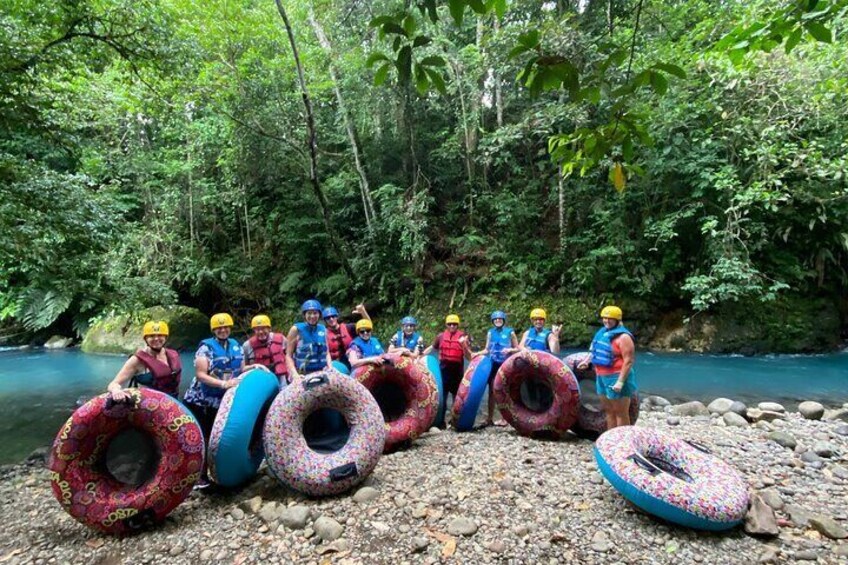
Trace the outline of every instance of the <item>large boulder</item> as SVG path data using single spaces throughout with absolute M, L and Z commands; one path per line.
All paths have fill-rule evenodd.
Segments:
M 825 413 L 825 409 L 823 405 L 817 402 L 811 401 L 804 401 L 799 404 L 798 410 L 805 419 L 812 420 L 821 420 Z
M 196 348 L 200 340 L 210 335 L 207 316 L 196 309 L 184 306 L 158 306 L 136 312 L 131 315 L 118 315 L 105 318 L 92 325 L 84 337 L 81 348 L 85 353 L 106 353 L 127 354 L 132 353 L 145 344 L 141 336 L 144 323 L 150 320 L 162 320 L 168 322 L 170 333 L 166 346 L 179 350 L 192 350 Z
M 73 338 L 65 337 L 57 335 L 52 335 L 44 344 L 45 349 L 63 349 L 69 347 L 73 342 Z
M 710 403 L 707 407 L 710 413 L 716 413 L 722 415 L 730 411 L 733 406 L 734 402 L 733 400 L 725 398 L 717 398 Z
M 691 401 L 682 404 L 671 406 L 671 413 L 680 416 L 709 416 L 710 412 L 704 404 L 698 401 Z

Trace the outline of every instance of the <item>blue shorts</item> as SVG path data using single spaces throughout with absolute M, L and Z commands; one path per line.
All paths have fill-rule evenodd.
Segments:
M 609 375 L 596 377 L 596 391 L 599 396 L 603 396 L 609 399 L 617 399 L 633 397 L 637 393 L 638 389 L 633 371 L 631 371 L 620 392 L 616 392 L 610 388 L 618 382 L 619 373 Z

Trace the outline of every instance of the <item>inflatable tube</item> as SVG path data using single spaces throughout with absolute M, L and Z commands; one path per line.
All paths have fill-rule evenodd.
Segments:
M 364 480 L 376 465 L 383 451 L 385 438 L 384 423 L 380 409 L 368 390 L 356 381 L 340 375 L 334 371 L 311 373 L 300 382 L 290 385 L 278 394 L 267 414 L 263 435 L 266 459 L 274 475 L 284 484 L 291 488 L 314 496 L 338 494 L 351 488 Z M 338 410 L 343 416 L 350 433 L 339 449 L 316 451 L 309 446 L 309 438 L 304 433 L 304 425 L 310 415 L 320 408 Z
M 261 436 L 262 426 L 267 412 L 280 387 L 279 378 L 267 370 L 255 369 L 244 374 L 237 386 L 227 391 L 222 400 L 210 434 L 208 449 L 208 471 L 210 479 L 218 485 L 226 487 L 237 487 L 254 477 L 264 457 Z
M 344 375 L 350 375 L 350 368 L 342 362 L 338 361 L 333 361 L 332 366 L 335 370 Z
M 437 356 L 433 355 L 428 355 L 419 359 L 433 378 L 437 389 L 437 399 L 438 407 L 435 413 L 434 419 L 430 426 L 444 427 L 445 411 L 446 410 L 444 388 L 439 362 Z
M 189 495 L 203 468 L 204 456 L 204 441 L 200 426 L 186 407 L 168 395 L 150 388 L 126 389 L 131 399 L 125 403 L 114 403 L 108 393 L 95 397 L 76 410 L 59 432 L 53 444 L 48 466 L 54 495 L 68 513 L 83 524 L 106 533 L 119 534 L 130 532 L 162 520 Z M 112 472 L 116 458 L 111 448 L 124 440 L 128 434 L 134 434 L 150 445 L 145 457 L 139 457 L 139 452 L 129 453 L 129 465 L 144 462 L 131 482 L 121 481 Z
M 460 432 L 472 430 L 488 383 L 488 379 L 492 369 L 492 361 L 488 355 L 482 355 L 472 360 L 465 372 L 452 407 L 452 423 L 456 430 Z
M 386 431 L 385 449 L 387 452 L 413 441 L 422 433 L 426 432 L 433 421 L 438 405 L 436 384 L 429 372 L 425 370 L 411 357 L 389 352 L 384 357 L 384 363 L 363 365 L 354 370 L 354 378 L 368 389 L 376 400 L 384 416 Z
M 539 351 L 524 350 L 509 357 L 502 365 L 496 376 L 493 388 L 496 405 L 505 420 L 523 435 L 545 434 L 560 437 L 564 436 L 577 420 L 580 396 L 579 386 L 576 378 L 560 359 L 550 353 Z M 522 389 L 526 387 L 531 387 L 550 398 L 539 406 L 530 406 Z
M 644 511 L 673 523 L 696 529 L 716 531 L 732 528 L 743 521 L 749 504 L 749 494 L 745 480 L 734 468 L 710 453 L 703 445 L 678 439 L 651 429 L 623 426 L 604 432 L 595 444 L 594 453 L 600 472 L 625 498 Z
M 591 395 L 581 397 L 577 421 L 572 428 L 573 432 L 580 437 L 594 439 L 607 430 L 607 425 L 605 412 L 598 401 L 590 402 L 590 398 L 597 398 L 594 387 L 596 376 L 594 371 L 591 367 L 583 370 L 577 368 L 581 362 L 585 360 L 589 353 L 580 353 L 567 356 L 564 360 L 565 364 L 573 371 L 578 381 L 591 381 L 593 385 Z M 638 419 L 640 408 L 638 394 L 634 394 L 631 398 L 629 409 L 630 423 L 635 424 Z

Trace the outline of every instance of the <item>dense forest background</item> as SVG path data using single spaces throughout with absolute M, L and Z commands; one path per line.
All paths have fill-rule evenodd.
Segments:
M 679 308 L 689 315 L 745 305 L 740 317 L 769 304 L 815 304 L 845 320 L 848 283 L 848 44 L 843 40 L 846 2 L 663 0 L 451 0 L 253 1 L 7 0 L 0 20 L 0 323 L 30 331 L 61 327 L 82 334 L 96 317 L 161 304 L 184 304 L 243 315 L 269 308 L 294 314 L 297 303 L 311 296 L 343 305 L 363 300 L 396 313 L 475 300 L 491 304 L 556 296 L 594 304 L 632 301 L 655 313 Z M 294 40 L 303 74 L 301 82 L 290 39 Z

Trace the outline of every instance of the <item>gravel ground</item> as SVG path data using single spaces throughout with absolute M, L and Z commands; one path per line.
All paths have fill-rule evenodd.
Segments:
M 53 498 L 46 470 L 39 465 L 5 467 L 0 484 L 0 563 L 246 563 L 455 563 L 738 563 L 811 561 L 821 563 L 848 563 L 848 540 L 839 538 L 848 526 L 848 469 L 843 465 L 848 449 L 846 422 L 806 420 L 797 412 L 743 427 L 729 427 L 722 416 L 674 414 L 674 406 L 656 406 L 642 413 L 638 425 L 660 429 L 704 443 L 744 474 L 753 492 L 761 491 L 768 517 L 779 527 L 779 536 L 753 537 L 740 528 L 719 534 L 697 532 L 665 524 L 635 510 L 600 477 L 593 460 L 592 442 L 575 438 L 556 442 L 522 438 L 509 428 L 492 427 L 470 433 L 430 431 L 410 449 L 383 457 L 372 476 L 357 491 L 332 499 L 312 500 L 286 490 L 265 474 L 239 492 L 195 492 L 157 529 L 122 539 L 101 536 L 71 519 Z M 793 444 L 775 431 L 791 435 L 796 447 L 784 447 L 768 436 Z

